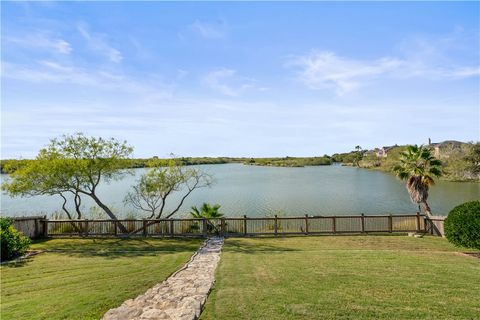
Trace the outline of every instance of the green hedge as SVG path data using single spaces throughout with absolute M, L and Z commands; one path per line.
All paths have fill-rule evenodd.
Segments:
M 30 239 L 19 232 L 13 227 L 13 221 L 8 218 L 0 218 L 0 231 L 1 253 L 1 261 L 9 260 L 18 256 L 24 255 L 31 243 Z
M 480 249 L 480 201 L 471 201 L 455 207 L 449 214 L 445 221 L 444 230 L 448 241 L 458 246 Z

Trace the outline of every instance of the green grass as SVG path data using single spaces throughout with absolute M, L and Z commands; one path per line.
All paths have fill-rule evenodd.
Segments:
M 430 237 L 419 239 L 403 236 L 327 236 L 319 237 L 228 239 L 225 244 L 220 263 L 216 273 L 216 283 L 201 318 L 206 319 L 478 319 L 480 311 L 480 259 L 458 254 L 459 249 L 452 246 L 445 239 Z
M 327 236 L 319 237 L 262 238 L 248 239 L 227 239 L 217 271 L 215 287 L 208 300 L 202 319 L 474 319 L 480 314 L 480 260 L 462 255 L 444 239 L 432 237 L 420 239 L 403 236 Z M 39 254 L 21 263 L 2 265 L 1 270 L 1 319 L 98 319 L 109 309 L 144 292 L 155 284 L 160 282 L 186 262 L 202 240 L 160 239 L 58 239 L 34 243 L 31 249 L 56 251 Z
M 58 250 L 60 252 L 49 252 L 36 255 L 21 263 L 2 265 L 0 270 L 1 280 L 1 319 L 99 319 L 108 309 L 120 305 L 124 300 L 135 297 L 163 280 L 184 264 L 199 247 L 201 240 L 140 239 L 136 240 L 100 239 L 56 239 L 33 244 L 32 249 Z

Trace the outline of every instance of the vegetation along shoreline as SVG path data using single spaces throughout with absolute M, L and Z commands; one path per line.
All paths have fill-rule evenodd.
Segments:
M 181 157 L 177 158 L 183 166 L 193 165 L 238 163 L 246 165 L 281 167 L 295 167 L 320 166 L 337 164 L 394 173 L 394 166 L 398 161 L 401 153 L 406 149 L 408 145 L 395 145 L 366 150 L 357 145 L 354 151 L 343 153 L 336 153 L 332 155 L 305 157 L 272 157 L 260 158 L 238 157 Z M 440 143 L 430 143 L 426 145 L 442 163 L 443 174 L 439 180 L 461 182 L 480 182 L 480 143 L 466 143 L 452 140 L 448 140 Z M 155 156 L 151 158 L 137 158 L 121 159 L 122 167 L 126 169 L 155 167 L 167 163 L 169 159 L 163 159 Z M 35 160 L 31 159 L 6 159 L 0 161 L 0 173 L 9 174 Z

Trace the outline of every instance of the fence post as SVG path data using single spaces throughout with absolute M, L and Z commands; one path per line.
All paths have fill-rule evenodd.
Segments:
M 361 232 L 364 233 L 365 233 L 365 217 L 363 213 L 361 215 L 361 228 L 362 228 Z
M 393 218 L 391 213 L 388 218 L 389 229 L 389 233 L 392 233 L 393 229 Z
M 274 233 L 276 237 L 278 233 L 278 226 L 277 221 L 278 223 L 278 219 L 277 215 L 274 215 Z
M 223 218 L 219 219 L 221 220 L 221 235 L 224 236 L 225 236 L 226 232 L 225 223 L 225 219 Z
M 247 217 L 248 216 L 244 215 L 244 234 L 246 237 L 247 233 Z
M 172 218 L 170 221 L 170 234 L 172 238 L 174 235 L 174 222 Z
M 416 229 L 417 233 L 420 232 L 420 214 L 417 210 L 416 217 Z
M 143 219 L 143 237 L 147 237 L 148 234 L 147 229 L 147 220 L 145 219 Z
M 207 231 L 207 222 L 206 218 L 203 218 L 202 221 L 202 226 L 203 236 L 206 237 L 208 236 Z
M 336 231 L 336 216 L 333 216 L 332 219 L 333 232 L 335 235 Z
M 89 234 L 89 223 L 88 219 L 85 219 L 84 226 L 84 232 L 85 236 L 88 236 Z
M 39 222 L 38 218 L 35 218 L 34 221 L 34 238 L 39 238 Z
M 309 232 L 309 225 L 308 218 L 308 214 L 306 214 L 305 217 L 305 232 L 307 236 Z
M 48 218 L 47 220 L 45 216 L 45 219 L 43 221 L 43 237 L 46 238 L 48 237 Z

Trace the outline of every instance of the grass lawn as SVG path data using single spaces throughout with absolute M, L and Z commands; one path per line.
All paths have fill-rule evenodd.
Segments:
M 198 248 L 202 241 L 197 239 L 188 240 L 174 239 L 148 239 L 130 240 L 108 239 L 56 239 L 33 244 L 32 249 L 40 249 L 59 250 L 59 252 L 48 252 L 34 256 L 22 263 L 2 265 L 0 270 L 1 280 L 1 319 L 99 319 L 108 309 L 120 305 L 124 300 L 135 297 L 154 285 L 162 281 L 185 263 Z
M 439 319 L 480 319 L 480 259 L 462 255 L 444 239 L 432 237 L 418 239 L 405 236 L 343 236 L 238 239 L 227 239 L 216 275 L 216 283 L 200 319 Z

